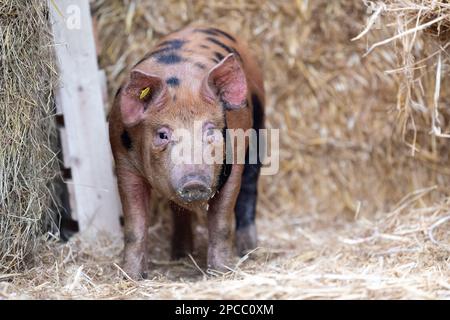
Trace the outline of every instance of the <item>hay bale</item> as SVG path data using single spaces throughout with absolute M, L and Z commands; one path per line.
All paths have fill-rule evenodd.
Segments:
M 396 65 L 394 69 L 384 71 L 397 82 L 397 109 L 399 120 L 399 126 L 402 130 L 402 135 L 406 142 L 411 146 L 413 155 L 418 151 L 419 156 L 427 157 L 437 162 L 442 154 L 437 150 L 443 148 L 447 150 L 445 138 L 450 138 L 450 120 L 449 116 L 450 94 L 450 3 L 446 1 L 432 1 L 391 0 L 372 4 L 369 10 L 373 12 L 365 29 L 355 40 L 361 38 L 373 28 L 384 28 L 389 37 L 379 39 L 371 37 L 371 43 L 366 54 L 370 54 L 373 50 L 380 50 L 395 55 Z
M 55 75 L 52 52 L 52 39 L 47 18 L 48 10 L 46 2 L 38 0 L 29 1 L 15 0 L 4 0 L 0 4 L 0 124 L 0 221 L 0 272 L 12 272 L 24 267 L 34 251 L 45 226 L 51 221 L 52 188 L 51 183 L 58 171 L 55 150 L 56 131 L 52 117 L 54 109 L 52 91 Z

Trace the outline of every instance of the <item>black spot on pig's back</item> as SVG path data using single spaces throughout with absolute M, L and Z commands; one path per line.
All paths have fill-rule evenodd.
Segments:
M 185 61 L 181 54 L 183 48 L 188 41 L 189 40 L 174 38 L 176 39 L 170 39 L 162 42 L 157 45 L 155 49 L 146 54 L 143 58 L 136 63 L 135 66 L 146 60 L 150 58 L 155 58 L 158 63 L 163 64 L 171 65 L 172 64 L 176 64 Z
M 204 28 L 194 29 L 195 32 L 199 32 L 212 36 L 221 36 L 225 37 L 234 42 L 236 42 L 236 40 L 233 36 L 226 32 L 222 30 L 215 28 L 210 28 L 202 29 Z
M 224 55 L 222 55 L 222 54 L 218 52 L 214 52 L 215 57 L 219 60 L 219 62 L 224 59 Z
M 162 42 L 157 46 L 159 47 L 163 47 L 164 50 L 178 50 L 182 48 L 187 41 L 182 39 L 170 39 L 172 40 L 167 40 Z
M 177 77 L 175 76 L 171 76 L 173 77 L 168 78 L 166 81 L 167 84 L 172 87 L 178 87 L 180 84 L 180 79 Z
M 166 64 L 170 65 L 171 64 L 175 64 L 179 63 L 183 61 L 183 59 L 179 54 L 175 53 L 162 53 L 164 54 L 160 54 L 156 55 L 156 60 L 157 62 L 162 64 Z

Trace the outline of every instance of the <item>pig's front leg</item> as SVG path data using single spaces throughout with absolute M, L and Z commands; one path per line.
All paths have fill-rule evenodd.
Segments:
M 244 166 L 235 164 L 232 169 L 227 181 L 221 189 L 210 202 L 210 207 L 208 211 L 208 246 L 207 263 L 209 268 L 222 271 L 229 271 L 225 266 L 229 266 L 230 259 L 232 255 L 232 241 L 233 219 L 235 206 L 240 187 Z
M 124 217 L 124 258 L 123 269 L 130 277 L 136 280 L 146 278 L 147 264 L 148 212 L 150 192 L 150 187 L 144 179 L 128 170 L 118 169 L 118 182 Z

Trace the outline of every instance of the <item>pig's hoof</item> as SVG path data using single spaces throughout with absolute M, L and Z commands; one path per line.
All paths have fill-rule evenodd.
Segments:
M 145 271 L 143 267 L 139 266 L 138 267 L 131 265 L 125 263 L 123 267 L 123 271 L 126 273 L 126 277 L 124 274 L 124 278 L 126 279 L 130 278 L 133 280 L 138 281 L 142 280 L 147 279 L 148 275 L 146 271 Z
M 227 255 L 215 255 L 209 254 L 207 264 L 209 269 L 221 272 L 227 272 L 231 270 L 226 266 L 230 266 L 229 261 L 231 260 L 227 258 Z
M 254 223 L 250 225 L 240 229 L 236 230 L 236 244 L 237 252 L 239 256 L 243 256 L 249 252 L 257 247 L 257 236 L 256 227 Z

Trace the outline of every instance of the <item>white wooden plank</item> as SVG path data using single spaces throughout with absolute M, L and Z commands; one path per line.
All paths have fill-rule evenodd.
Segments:
M 61 127 L 57 130 L 59 130 L 59 134 L 61 143 L 61 150 L 63 157 L 63 164 L 65 168 L 70 168 L 70 161 L 68 141 L 67 135 L 65 127 Z M 74 192 L 72 180 L 70 179 L 71 180 L 67 180 L 63 181 L 66 183 L 68 194 L 69 192 L 69 200 L 71 212 L 71 218 L 74 220 L 78 220 L 77 216 L 76 203 L 74 195 Z
M 99 70 L 99 78 L 102 95 L 102 98 L 104 103 L 105 109 L 105 113 L 108 109 L 107 107 L 108 101 L 107 82 L 107 78 L 105 70 Z
M 59 128 L 59 132 L 61 144 L 62 153 L 63 157 L 63 161 L 64 167 L 69 168 L 70 168 L 71 163 L 70 162 L 70 156 L 68 142 L 67 133 L 65 128 L 64 127 L 60 127 L 62 128 Z
M 71 218 L 76 221 L 78 221 L 77 210 L 75 195 L 74 185 L 72 180 L 67 180 L 69 181 L 65 181 L 67 186 L 67 190 L 69 194 L 69 202 L 71 213 Z
M 107 129 L 94 40 L 89 4 L 88 0 L 49 0 L 49 4 L 55 43 L 55 50 L 58 62 L 60 79 L 60 85 L 56 93 L 56 100 L 64 115 L 67 142 L 68 164 L 71 168 L 73 183 L 71 187 L 75 201 L 76 214 L 81 232 L 87 235 L 101 230 L 118 233 L 120 229 L 119 222 L 119 215 L 121 208 L 112 166 L 112 159 Z

